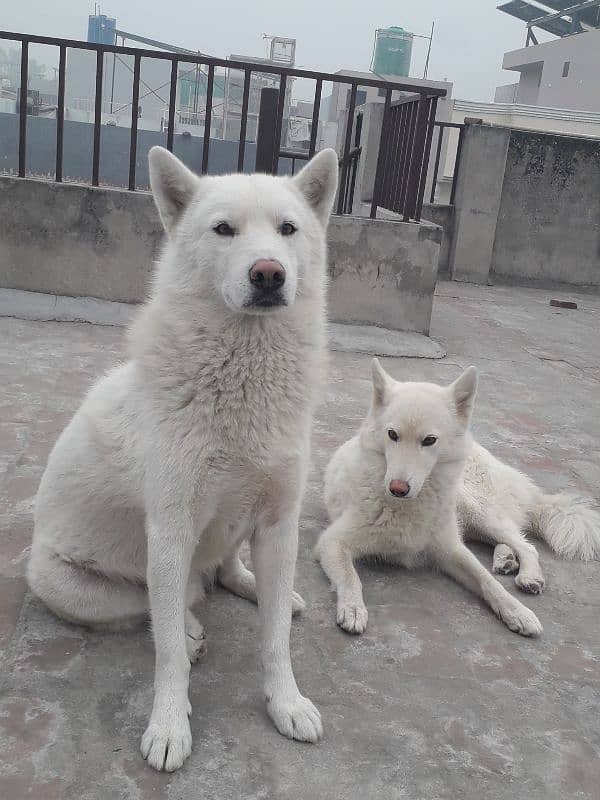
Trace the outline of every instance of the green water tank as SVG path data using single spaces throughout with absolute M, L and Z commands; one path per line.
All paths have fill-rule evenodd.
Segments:
M 380 75 L 390 75 L 407 77 L 410 72 L 413 38 L 413 34 L 400 27 L 393 26 L 383 29 L 376 29 L 375 44 L 372 71 Z

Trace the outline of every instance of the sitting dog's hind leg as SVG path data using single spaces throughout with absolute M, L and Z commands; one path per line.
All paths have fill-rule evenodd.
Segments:
M 28 567 L 28 580 L 31 590 L 58 616 L 70 622 L 104 630 L 124 630 L 138 624 L 149 614 L 149 601 L 145 585 L 114 577 L 107 576 L 74 561 L 51 552 L 45 548 L 34 548 Z
M 245 566 L 239 556 L 239 549 L 232 556 L 228 557 L 218 569 L 217 574 L 217 579 L 219 584 L 234 594 L 257 604 L 256 582 L 254 573 Z M 295 615 L 302 612 L 306 607 L 305 601 L 295 590 L 292 595 L 292 614 Z

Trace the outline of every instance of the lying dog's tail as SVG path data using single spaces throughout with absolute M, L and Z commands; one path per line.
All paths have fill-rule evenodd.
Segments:
M 545 540 L 558 555 L 568 559 L 600 560 L 600 506 L 592 499 L 565 493 L 550 495 L 543 495 L 537 505 L 531 511 L 531 532 Z

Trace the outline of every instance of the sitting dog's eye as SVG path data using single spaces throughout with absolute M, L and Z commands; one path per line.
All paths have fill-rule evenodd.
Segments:
M 392 441 L 397 442 L 399 438 L 398 434 L 393 429 L 389 429 L 387 432 L 388 436 Z
M 424 438 L 420 444 L 424 447 L 428 447 L 434 445 L 437 441 L 437 437 L 432 435 L 429 435 Z
M 223 236 L 234 236 L 235 232 L 233 228 L 229 224 L 225 222 L 221 222 L 213 229 L 218 235 Z
M 280 227 L 280 231 L 281 235 L 285 236 L 289 236 L 295 233 L 297 229 L 292 223 L 288 222 L 284 222 Z

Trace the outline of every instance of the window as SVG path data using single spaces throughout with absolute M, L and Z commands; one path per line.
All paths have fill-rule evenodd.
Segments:
M 570 65 L 570 61 L 565 61 L 563 65 L 562 76 L 564 78 L 565 78 L 569 75 Z

